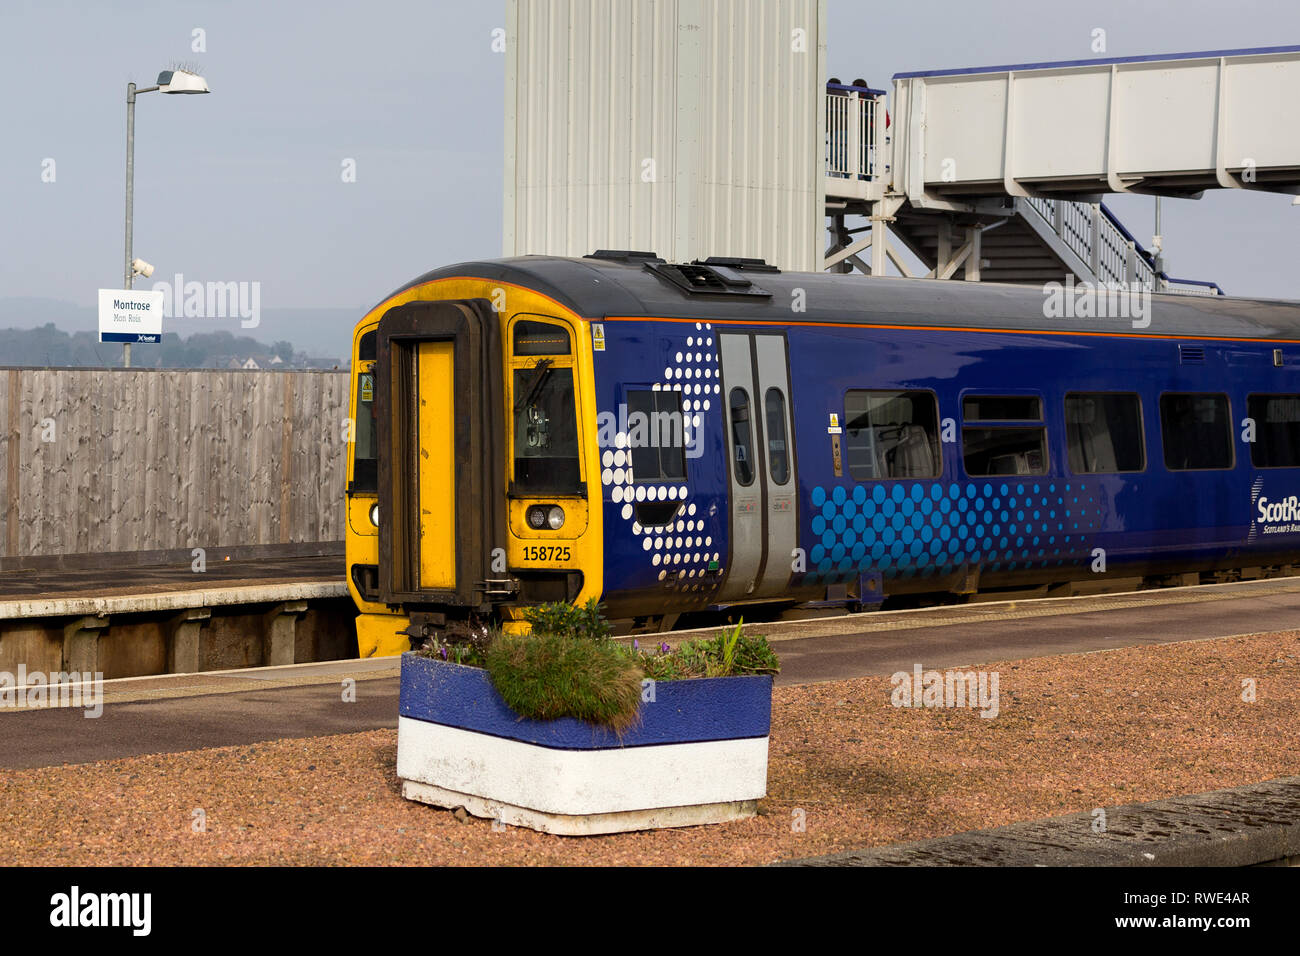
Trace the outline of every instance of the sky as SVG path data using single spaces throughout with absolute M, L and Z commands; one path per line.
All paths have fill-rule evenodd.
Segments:
M 92 306 L 97 288 L 119 286 L 122 279 L 126 84 L 152 85 L 159 70 L 185 63 L 208 77 L 212 96 L 142 95 L 136 110 L 135 253 L 158 267 L 154 277 L 260 282 L 262 310 L 364 310 L 406 281 L 442 264 L 501 255 L 505 55 L 493 50 L 493 30 L 504 26 L 504 0 L 325 0 L 313 3 L 169 0 L 0 0 L 0 299 L 58 299 Z M 828 75 L 885 85 L 899 71 L 1092 57 L 1093 29 L 1105 29 L 1108 57 L 1300 42 L 1300 6 L 1291 2 L 1132 0 L 880 3 L 828 0 Z M 1164 203 L 1166 261 L 1174 276 L 1217 280 L 1229 293 L 1300 299 L 1300 271 L 1293 266 L 1300 215 L 1287 196 L 1230 191 Z M 1125 196 L 1108 201 L 1139 240 L 1150 243 L 1153 199 Z M 344 182 L 344 164 L 355 163 L 355 182 Z M 219 328 L 242 334 L 234 318 Z M 273 327 L 260 330 L 268 342 L 278 337 Z

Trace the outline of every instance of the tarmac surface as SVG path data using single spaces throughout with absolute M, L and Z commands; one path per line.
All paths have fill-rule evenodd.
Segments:
M 104 682 L 104 703 L 99 717 L 87 718 L 84 706 L 0 711 L 0 768 L 14 769 L 84 763 L 115 758 L 353 732 L 397 726 L 398 659 L 373 659 L 261 668 L 174 677 L 138 678 Z M 354 701 L 340 707 L 348 678 L 354 681 Z
M 918 662 L 928 669 L 997 661 L 1287 630 L 1300 627 L 1300 578 L 1284 578 L 1097 596 L 1048 599 L 969 605 L 912 611 L 868 613 L 809 622 L 755 626 L 774 642 L 783 667 L 777 684 L 808 683 L 909 670 Z
M 919 662 L 926 669 L 1295 629 L 1300 625 L 1300 579 L 1288 578 L 1112 595 L 982 604 L 755 625 L 753 629 L 769 636 L 783 664 L 778 684 L 805 684 L 906 671 Z M 398 659 L 390 658 L 105 681 L 103 715 L 88 720 L 80 708 L 0 709 L 0 768 L 29 768 L 290 738 L 349 733 L 397 726 Z M 355 704 L 338 707 L 348 679 L 355 681 Z M 692 631 L 662 636 L 672 644 L 701 634 Z

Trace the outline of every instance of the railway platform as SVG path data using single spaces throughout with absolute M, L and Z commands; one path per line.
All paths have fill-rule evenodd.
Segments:
M 36 598 L 48 598 L 65 600 L 200 590 L 217 586 L 230 587 L 252 585 L 292 584 L 306 581 L 340 583 L 344 581 L 344 563 L 341 551 L 329 554 L 286 557 L 245 557 L 214 551 L 201 572 L 196 572 L 190 558 L 148 566 L 81 568 L 0 571 L 0 605 Z
M 214 550 L 200 566 L 189 560 L 154 566 L 82 569 L 17 570 L 0 573 L 0 671 L 16 672 L 20 663 L 29 671 L 99 673 L 108 679 L 342 658 L 355 655 L 354 611 L 345 586 L 342 554 L 268 558 L 228 556 Z

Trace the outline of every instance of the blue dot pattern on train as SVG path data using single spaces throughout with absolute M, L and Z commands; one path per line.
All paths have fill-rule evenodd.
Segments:
M 989 571 L 1040 568 L 1081 563 L 1090 556 L 1087 535 L 1098 528 L 1098 507 L 1085 484 L 1043 480 L 1032 482 L 999 478 L 965 483 L 926 482 L 814 487 L 811 494 L 813 543 L 807 552 L 807 579 L 845 582 L 865 570 L 880 570 L 885 577 L 920 577 L 946 574 L 963 565 L 979 564 Z

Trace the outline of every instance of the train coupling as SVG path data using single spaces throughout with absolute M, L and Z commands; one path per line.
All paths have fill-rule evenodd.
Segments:
M 438 612 L 415 612 L 410 615 L 410 624 L 404 629 L 396 633 L 406 634 L 410 639 L 413 647 L 419 646 L 423 642 L 440 634 L 446 630 L 446 614 Z
M 515 578 L 503 578 L 501 579 L 487 579 L 479 583 L 479 587 L 485 598 L 494 600 L 507 599 L 512 599 L 521 592 L 521 582 Z
M 417 649 L 432 640 L 472 643 L 480 642 L 488 634 L 488 628 L 474 613 L 466 618 L 448 618 L 444 612 L 411 612 L 409 626 L 398 633 L 406 635 L 410 639 L 412 649 Z

